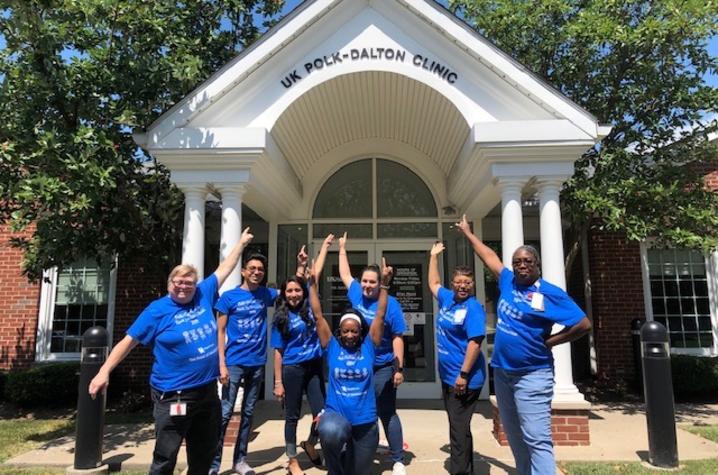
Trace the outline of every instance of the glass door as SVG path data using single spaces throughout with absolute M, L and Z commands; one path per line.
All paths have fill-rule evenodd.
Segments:
M 377 259 L 386 258 L 387 263 L 394 268 L 394 278 L 390 292 L 401 304 L 406 324 L 406 331 L 404 335 L 404 351 L 405 381 L 399 388 L 398 397 L 406 399 L 437 398 L 441 397 L 441 388 L 436 365 L 434 317 L 434 302 L 427 280 L 430 243 L 409 243 L 394 244 L 384 243 L 376 245 Z

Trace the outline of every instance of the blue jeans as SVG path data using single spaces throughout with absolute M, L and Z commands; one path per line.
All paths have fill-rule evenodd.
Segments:
M 264 366 L 239 366 L 235 365 L 228 367 L 230 380 L 228 385 L 223 386 L 221 399 L 222 411 L 222 420 L 219 437 L 219 441 L 211 467 L 214 472 L 220 469 L 224 438 L 227 426 L 232 416 L 239 388 L 243 389 L 244 394 L 241 409 L 241 419 L 238 437 L 235 445 L 233 457 L 233 466 L 247 455 L 249 439 L 254 408 L 260 392 L 264 375 Z
M 284 401 L 285 411 L 285 441 L 287 457 L 293 458 L 297 457 L 297 447 L 296 440 L 297 424 L 301 414 L 302 396 L 305 392 L 314 418 L 323 409 L 325 398 L 325 389 L 323 373 L 322 358 L 316 359 L 292 365 L 284 365 L 282 371 L 283 385 L 285 389 L 285 397 Z M 312 422 L 308 441 L 312 446 L 316 444 L 317 438 L 316 424 Z
M 352 426 L 348 420 L 338 413 L 327 410 L 321 417 L 318 425 L 318 429 L 322 450 L 329 475 L 364 475 L 368 472 L 378 445 L 378 430 L 376 422 Z
M 392 363 L 388 365 L 374 368 L 374 384 L 376 399 L 377 413 L 382 423 L 389 445 L 392 462 L 404 462 L 403 441 L 402 425 L 396 411 L 396 400 L 397 390 L 393 385 L 394 367 Z
M 554 475 L 556 470 L 551 429 L 551 402 L 553 395 L 554 374 L 552 368 L 547 368 L 521 372 L 510 372 L 494 367 L 494 380 L 496 396 L 501 420 L 516 462 L 518 475 Z

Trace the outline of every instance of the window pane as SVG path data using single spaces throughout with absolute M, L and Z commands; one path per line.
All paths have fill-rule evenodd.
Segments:
M 278 225 L 277 260 L 277 280 L 278 285 L 282 283 L 288 277 L 295 274 L 296 268 L 296 257 L 302 245 L 307 245 L 307 225 L 303 223 L 298 224 Z
M 110 283 L 110 265 L 98 267 L 96 260 L 86 259 L 75 263 L 63 269 L 58 270 L 56 285 L 56 294 L 55 305 L 53 313 L 51 347 L 51 352 L 79 352 L 82 333 L 99 322 L 105 327 L 107 321 L 108 303 Z
M 712 327 L 707 283 L 705 273 L 705 258 L 698 250 L 650 249 L 646 255 L 651 269 L 650 286 L 654 319 L 666 322 L 670 333 L 671 345 L 678 348 L 690 348 L 709 347 L 713 345 Z
M 313 218 L 372 218 L 372 167 L 371 160 L 367 159 L 352 163 L 342 168 L 329 178 L 320 191 L 314 205 Z
M 372 239 L 373 237 L 371 224 L 345 224 L 323 223 L 317 223 L 313 225 L 313 233 L 314 239 L 323 239 L 329 234 L 333 234 L 338 237 L 342 235 L 345 231 L 347 234 L 348 238 L 355 239 L 359 238 L 364 239 Z
M 408 168 L 398 163 L 386 160 L 377 160 L 377 182 L 378 186 L 377 203 L 378 217 L 437 217 L 437 209 L 432 195 L 428 188 L 422 180 Z
M 378 224 L 378 238 L 416 238 L 420 237 L 437 238 L 437 225 L 434 223 L 386 223 L 382 224 Z

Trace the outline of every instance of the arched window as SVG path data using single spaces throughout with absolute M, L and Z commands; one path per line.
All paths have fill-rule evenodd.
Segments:
M 437 209 L 431 192 L 421 179 L 408 168 L 398 163 L 382 159 L 364 159 L 342 167 L 327 180 L 320 191 L 314 204 L 313 215 L 314 219 L 385 218 L 437 218 Z M 373 213 L 376 208 L 376 217 Z

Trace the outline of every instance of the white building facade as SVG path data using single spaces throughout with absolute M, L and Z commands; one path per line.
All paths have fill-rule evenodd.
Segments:
M 242 206 L 249 208 L 265 221 L 270 282 L 278 282 L 293 271 L 295 250 L 306 243 L 313 254 L 326 234 L 348 232 L 350 261 L 357 268 L 385 257 L 398 271 L 394 289 L 406 312 L 407 379 L 398 396 L 406 398 L 439 398 L 440 384 L 436 368 L 433 319 L 435 309 L 426 281 L 429 248 L 437 240 L 446 240 L 445 271 L 460 263 L 470 263 L 480 277 L 484 270 L 451 226 L 465 212 L 478 234 L 501 248 L 505 264 L 515 248 L 528 241 L 540 245 L 545 279 L 565 288 L 565 276 L 559 189 L 573 173 L 573 163 L 608 132 L 595 118 L 525 69 L 436 3 L 419 0 L 316 0 L 303 3 L 262 38 L 151 125 L 136 141 L 171 170 L 172 180 L 186 195 L 182 261 L 205 268 L 206 200 L 221 199 L 220 260 L 238 240 L 243 226 Z M 572 381 L 570 345 L 556 347 L 556 401 L 580 405 L 584 400 Z M 343 290 L 336 276 L 336 253 L 331 253 L 322 285 L 325 312 L 334 315 L 342 304 Z M 477 278 L 477 297 L 494 315 L 482 278 Z M 224 288 L 240 284 L 238 268 Z M 526 206 L 527 197 L 537 197 L 532 206 Z

